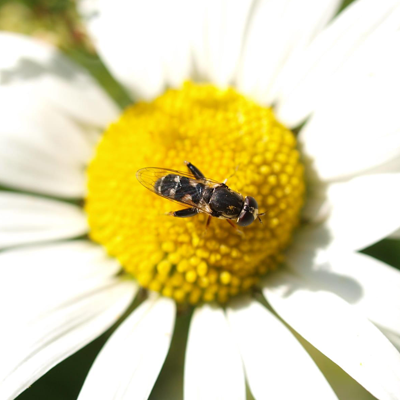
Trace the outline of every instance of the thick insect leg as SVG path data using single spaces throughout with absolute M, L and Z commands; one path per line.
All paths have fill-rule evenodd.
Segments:
M 205 177 L 198 168 L 194 166 L 194 165 L 187 161 L 185 161 L 185 163 L 189 170 L 193 175 L 196 179 L 200 180 L 204 180 L 205 178 Z
M 168 215 L 180 218 L 183 218 L 192 217 L 196 215 L 200 212 L 198 208 L 192 207 L 194 208 L 189 208 L 180 210 L 173 212 L 169 212 Z

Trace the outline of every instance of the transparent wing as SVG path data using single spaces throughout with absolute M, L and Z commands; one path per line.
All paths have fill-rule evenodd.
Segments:
M 178 199 L 172 198 L 168 195 L 169 189 L 173 189 L 176 183 L 173 181 L 163 180 L 163 194 L 157 189 L 157 185 L 160 179 L 167 177 L 170 174 L 188 178 L 191 182 L 201 184 L 210 187 L 215 187 L 222 184 L 218 182 L 207 178 L 200 180 L 196 180 L 193 175 L 176 170 L 151 167 L 144 168 L 137 171 L 136 176 L 139 182 L 145 187 L 152 192 L 171 201 L 175 202 L 179 204 L 184 204 L 189 206 L 198 208 L 206 213 L 210 212 L 206 208 L 197 203 L 192 202 L 190 199 L 195 197 L 197 194 L 197 190 L 195 186 L 189 185 L 185 186 L 184 194 L 190 195 L 188 196 L 182 196 Z

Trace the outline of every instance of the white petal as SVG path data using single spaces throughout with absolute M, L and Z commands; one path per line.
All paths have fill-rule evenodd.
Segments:
M 74 241 L 49 245 L 35 246 L 6 251 L 0 254 L 0 304 L 11 304 L 1 310 L 1 318 L 8 331 L 12 330 L 17 332 L 29 323 L 33 322 L 42 315 L 51 313 L 58 309 L 62 304 L 75 302 L 88 293 L 110 283 L 110 279 L 119 272 L 120 268 L 116 260 L 109 258 L 101 247 L 86 241 Z
M 330 185 L 327 195 L 331 208 L 330 216 L 320 229 L 321 233 L 325 228 L 328 235 L 335 246 L 358 250 L 366 247 L 384 238 L 399 228 L 400 224 L 400 173 L 395 174 L 380 174 L 357 177 L 347 182 Z
M 397 230 L 400 224 L 400 210 L 398 206 L 400 199 L 400 173 L 378 174 L 358 177 L 346 182 L 336 183 L 328 185 L 324 199 L 320 198 L 320 202 L 307 208 L 307 219 L 313 223 L 304 226 L 295 234 L 294 243 L 303 248 L 313 249 L 330 247 L 351 250 L 360 250 L 388 236 Z M 321 224 L 320 214 L 327 219 Z M 314 210 L 318 215 L 309 215 Z
M 97 135 L 92 134 L 94 130 L 102 129 L 118 115 L 115 107 L 89 75 L 69 61 L 55 49 L 40 42 L 18 35 L 0 32 L 0 51 L 2 55 L 0 62 L 0 107 L 2 111 L 2 122 L 0 126 L 0 183 L 12 187 L 54 196 L 78 198 L 85 194 L 85 182 L 84 169 L 92 155 Z
M 175 303 L 170 299 L 153 296 L 147 300 L 125 320 L 107 342 L 96 359 L 80 392 L 79 399 L 105 399 L 147 399 L 160 371 L 168 351 L 174 327 L 175 315 Z
M 277 86 L 277 79 L 286 62 L 304 47 L 330 19 L 336 12 L 340 4 L 339 0 L 307 0 L 303 1 L 293 0 L 264 0 L 256 3 L 253 8 L 252 15 L 247 27 L 240 67 L 238 71 L 237 83 L 239 90 L 252 97 L 263 104 L 271 104 L 276 96 Z
M 258 399 L 336 399 L 335 394 L 311 358 L 289 330 L 275 316 L 259 303 L 249 298 L 234 300 L 227 312 L 229 322 L 239 345 L 245 366 L 247 379 L 253 396 Z
M 400 353 L 400 335 L 392 332 L 388 330 L 381 328 L 381 330 L 385 335 L 398 350 Z
M 399 173 L 400 171 L 400 156 L 396 159 L 387 161 L 382 165 L 377 166 L 373 168 L 370 172 L 371 174 L 386 173 Z
M 277 112 L 280 119 L 285 123 L 291 126 L 296 126 L 306 118 L 315 108 L 322 98 L 326 98 L 331 95 L 327 88 L 332 82 L 340 71 L 346 67 L 346 63 L 363 45 L 368 43 L 369 39 L 375 39 L 377 34 L 385 32 L 395 32 L 398 27 L 399 20 L 398 15 L 399 0 L 383 0 L 378 2 L 374 0 L 361 0 L 353 3 L 340 14 L 331 25 L 316 38 L 306 51 L 290 65 L 282 79 L 285 84 L 281 92 L 279 105 Z M 347 94 L 347 82 L 343 82 L 342 86 Z M 387 44 L 382 40 L 382 47 Z M 357 72 L 362 74 L 364 69 Z M 336 118 L 336 114 L 331 117 Z
M 85 214 L 81 209 L 73 205 L 53 200 L 39 198 L 22 194 L 0 191 L 0 248 L 38 242 L 55 240 L 80 236 L 86 233 L 88 229 Z
M 25 277 L 24 281 L 28 286 L 31 280 L 36 276 L 44 277 L 50 281 L 57 280 L 61 282 L 72 282 L 77 279 L 94 277 L 97 276 L 108 277 L 115 274 L 119 271 L 120 267 L 116 260 L 108 256 L 102 246 L 93 243 L 85 240 L 78 240 L 61 243 L 47 244 L 26 247 L 0 252 L 0 283 L 4 283 L 8 279 L 20 280 L 21 275 Z
M 332 388 L 339 399 L 375 400 L 377 399 L 362 386 L 344 371 L 336 364 L 319 351 L 302 337 L 297 334 L 297 338 L 302 345 L 317 365 L 321 371 L 327 378 Z
M 87 344 L 106 330 L 121 316 L 132 300 L 136 287 L 132 282 L 121 282 L 110 280 L 89 289 L 76 299 L 58 304 L 54 309 L 39 314 L 33 319 L 16 330 L 7 330 L 8 324 L 4 324 L 1 331 L 0 350 L 2 356 L 0 362 L 0 398 L 5 399 L 10 399 L 15 397 L 56 364 Z M 73 287 L 70 293 L 74 293 Z M 50 304 L 52 299 L 48 298 Z
M 332 293 L 324 291 L 309 283 L 304 283 L 294 276 L 284 272 L 278 272 L 264 281 L 264 287 L 263 292 L 268 301 L 278 314 L 301 335 L 314 346 L 337 364 L 375 396 L 379 399 L 396 399 L 400 397 L 400 354 L 377 328 L 353 309 L 344 301 Z
M 196 24 L 193 30 L 194 34 L 193 51 L 196 70 L 200 80 L 208 80 L 222 87 L 233 83 L 242 48 L 249 17 L 254 9 L 255 0 L 246 0 L 237 2 L 233 2 L 229 0 L 212 0 L 200 1 L 196 0 L 193 2 L 198 10 Z
M 81 14 L 86 18 L 89 30 L 95 40 L 97 48 L 109 67 L 120 81 L 132 92 L 135 97 L 151 99 L 161 93 L 166 86 L 179 87 L 185 80 L 192 79 L 203 81 L 211 81 L 221 86 L 231 84 L 235 74 L 242 47 L 242 42 L 247 24 L 248 15 L 251 11 L 254 0 L 247 0 L 233 3 L 228 0 L 211 0 L 197 1 L 174 0 L 168 2 L 153 0 L 145 2 L 126 0 L 111 1 L 107 0 L 91 1 L 85 0 L 80 5 Z
M 2 32 L 0 36 L 0 51 L 2 55 L 0 62 L 0 82 L 1 92 L 10 97 L 25 100 L 29 98 L 32 105 L 36 101 L 47 106 L 53 112 L 61 112 L 84 124 L 92 125 L 103 128 L 118 116 L 117 108 L 95 81 L 81 68 L 70 61 L 55 48 L 42 42 L 20 35 Z
M 83 130 L 79 127 L 68 117 L 37 99 L 33 104 L 31 98 L 12 97 L 0 90 L 0 106 L 3 111 L 0 127 L 0 183 L 7 186 L 54 196 L 74 198 L 84 197 L 85 189 L 85 178 L 84 169 L 94 150 L 94 144 Z
M 0 304 L 6 304 L 12 300 L 12 306 L 2 310 L 2 321 L 12 325 L 24 324 L 45 310 L 51 310 L 58 303 L 72 298 L 72 290 L 78 298 L 82 290 L 87 291 L 90 286 L 96 287 L 102 282 L 117 274 L 120 269 L 117 261 L 108 257 L 102 247 L 86 241 L 73 241 L 70 242 L 28 247 L 6 251 L 0 253 Z
M 324 180 L 331 180 L 353 175 L 376 167 L 400 158 L 400 118 L 398 112 L 400 105 L 400 100 L 398 94 L 400 90 L 400 81 L 399 77 L 400 61 L 397 51 L 400 46 L 400 32 L 393 34 L 388 34 L 383 37 L 377 36 L 361 49 L 337 80 L 331 82 L 332 88 L 327 89 L 327 96 L 316 105 L 313 115 L 301 132 L 299 139 L 304 153 L 311 159 L 319 177 Z M 400 29 L 400 10 L 399 8 L 398 23 Z M 340 162 L 337 162 L 337 154 L 340 154 Z
M 241 360 L 238 349 L 233 339 L 226 317 L 222 308 L 212 305 L 204 305 L 197 308 L 193 315 L 188 338 L 188 346 L 186 352 L 185 367 L 184 396 L 186 400 L 201 399 L 246 399 L 244 374 Z
M 151 99 L 161 93 L 167 84 L 174 85 L 180 84 L 189 77 L 189 73 L 191 69 L 190 43 L 190 24 L 194 17 L 189 11 L 190 3 L 180 0 L 175 0 L 168 2 L 153 0 L 143 2 L 139 0 L 100 0 L 95 2 L 82 1 L 80 5 L 80 12 L 86 20 L 88 29 L 92 36 L 98 51 L 113 74 L 132 92 L 133 96 L 140 98 Z
M 389 235 L 389 238 L 394 239 L 400 239 L 400 229 L 399 229 L 395 231 Z
M 400 334 L 400 272 L 380 261 L 363 254 L 350 252 L 343 253 L 337 252 L 312 252 L 298 248 L 288 254 L 287 263 L 292 271 L 327 291 L 337 294 L 379 326 Z

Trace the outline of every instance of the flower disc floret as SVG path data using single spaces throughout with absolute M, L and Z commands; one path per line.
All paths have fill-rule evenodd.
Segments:
M 88 193 L 85 206 L 89 221 L 91 238 L 105 247 L 109 254 L 117 258 L 127 273 L 131 274 L 141 286 L 173 298 L 178 302 L 195 303 L 211 301 L 225 302 L 231 297 L 252 288 L 264 274 L 277 266 L 298 222 L 304 194 L 303 167 L 299 159 L 295 136 L 275 119 L 272 109 L 261 107 L 230 88 L 222 90 L 210 85 L 187 83 L 179 90 L 169 90 L 151 103 L 139 103 L 126 109 L 117 122 L 110 125 L 99 144 L 88 170 Z M 252 196 L 257 200 L 260 212 L 264 212 L 263 223 L 255 222 L 238 233 L 223 220 L 213 218 L 207 231 L 205 225 L 207 214 L 181 220 L 165 214 L 185 207 L 177 203 L 169 201 L 145 189 L 136 179 L 136 170 L 146 167 L 160 167 L 186 172 L 184 159 L 195 165 L 208 177 L 221 182 L 229 176 L 228 186 L 244 196 Z

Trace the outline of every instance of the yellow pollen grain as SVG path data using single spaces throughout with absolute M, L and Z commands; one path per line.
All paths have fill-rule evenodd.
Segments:
M 222 90 L 210 85 L 198 85 L 187 83 L 179 90 L 169 90 L 152 102 L 142 102 L 127 108 L 116 122 L 110 125 L 102 137 L 88 169 L 88 193 L 85 206 L 90 227 L 90 238 L 104 246 L 110 255 L 118 259 L 126 272 L 135 278 L 142 287 L 158 292 L 180 303 L 195 304 L 208 301 L 226 302 L 233 296 L 251 289 L 265 273 L 276 268 L 298 222 L 304 195 L 304 178 L 295 136 L 275 119 L 272 109 L 262 107 L 231 89 Z M 248 227 L 241 228 L 241 235 L 223 220 L 214 218 L 205 232 L 206 214 L 200 214 L 195 217 L 182 219 L 170 217 L 165 214 L 185 207 L 156 195 L 142 186 L 136 179 L 136 171 L 141 168 L 156 167 L 186 172 L 185 160 L 192 162 L 208 177 L 220 182 L 229 177 L 228 186 L 242 195 L 256 197 L 260 213 L 265 213 L 262 224 L 256 221 Z

